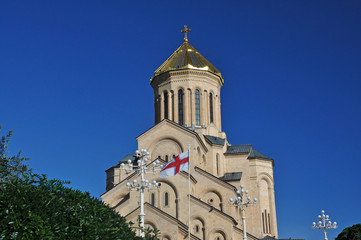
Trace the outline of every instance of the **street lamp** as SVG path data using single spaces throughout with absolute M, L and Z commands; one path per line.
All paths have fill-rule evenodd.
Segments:
M 140 220 L 139 236 L 144 237 L 144 220 L 145 216 L 144 209 L 144 189 L 150 190 L 149 189 L 159 188 L 161 184 L 155 181 L 155 180 L 151 182 L 144 177 L 148 173 L 152 173 L 154 174 L 162 169 L 164 165 L 161 165 L 159 160 L 155 160 L 149 167 L 148 159 L 147 156 L 149 156 L 149 152 L 145 149 L 140 150 L 136 150 L 135 156 L 137 161 L 137 165 L 133 165 L 132 160 L 127 161 L 128 164 L 121 163 L 121 169 L 125 171 L 128 174 L 134 172 L 136 172 L 139 177 L 140 175 L 140 183 L 135 178 L 132 183 L 128 182 L 127 181 L 126 186 L 131 190 L 140 191 L 140 212 L 139 216 Z
M 325 236 L 324 240 L 328 240 L 327 235 L 327 231 L 325 231 L 331 229 L 335 229 L 338 227 L 336 222 L 333 222 L 333 225 L 328 215 L 325 215 L 325 211 L 323 210 L 320 212 L 323 214 L 318 216 L 318 223 L 313 222 L 312 228 L 315 229 L 323 229 L 324 231 L 324 236 Z
M 236 195 L 237 195 L 235 199 L 231 198 L 229 200 L 229 204 L 235 207 L 240 207 L 242 212 L 242 216 L 243 232 L 243 240 L 247 240 L 246 225 L 245 208 L 249 206 L 247 205 L 253 205 L 257 202 L 257 198 L 252 199 L 250 196 L 246 196 L 248 195 L 248 190 L 244 190 L 244 186 L 242 184 L 240 192 L 239 190 L 236 191 Z

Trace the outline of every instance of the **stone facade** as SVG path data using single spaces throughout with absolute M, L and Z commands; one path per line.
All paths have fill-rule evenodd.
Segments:
M 249 191 L 249 195 L 259 199 L 257 204 L 246 209 L 248 239 L 256 239 L 268 236 L 278 237 L 275 203 L 273 170 L 274 160 L 254 149 L 251 145 L 231 145 L 227 140 L 226 134 L 221 130 L 221 104 L 220 97 L 223 79 L 218 71 L 186 42 L 157 70 L 150 83 L 154 90 L 155 125 L 151 128 L 136 138 L 138 142 L 138 149 L 147 149 L 150 154 L 149 159 L 153 161 L 159 159 L 165 164 L 175 156 L 185 151 L 190 147 L 190 169 L 191 219 L 190 230 L 192 234 L 192 239 L 212 239 L 217 240 L 242 238 L 242 218 L 240 210 L 228 205 L 228 199 L 235 196 L 235 192 L 242 183 Z M 185 239 L 188 233 L 188 172 L 180 172 L 177 176 L 159 179 L 154 175 L 147 175 L 148 180 L 156 180 L 162 184 L 159 189 L 146 192 L 145 197 L 145 224 L 160 230 L 162 239 Z M 139 193 L 128 189 L 125 184 L 139 178 L 136 174 L 128 174 L 120 168 L 120 163 L 128 159 L 135 160 L 130 154 L 115 165 L 107 170 L 107 191 L 100 198 L 132 222 L 136 222 L 139 212 Z

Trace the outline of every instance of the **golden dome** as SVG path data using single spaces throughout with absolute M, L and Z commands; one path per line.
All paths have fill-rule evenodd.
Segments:
M 159 75 L 166 72 L 179 70 L 190 69 L 200 70 L 207 71 L 218 76 L 223 84 L 223 79 L 219 70 L 215 67 L 207 60 L 193 47 L 188 43 L 186 38 L 185 41 L 166 61 L 155 71 L 154 75 L 151 79 L 152 81 L 154 77 L 160 76 Z

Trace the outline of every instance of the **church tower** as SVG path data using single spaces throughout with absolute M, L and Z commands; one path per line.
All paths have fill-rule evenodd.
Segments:
M 219 70 L 208 61 L 189 43 L 187 33 L 191 30 L 186 27 L 182 31 L 185 35 L 184 41 L 180 46 L 156 71 L 151 79 L 151 83 L 154 93 L 155 125 L 137 137 L 138 149 L 147 149 L 149 153 L 150 164 L 155 161 L 161 161 L 164 165 L 179 154 L 186 151 L 190 145 L 190 165 L 189 174 L 183 171 L 175 176 L 159 179 L 157 174 L 148 177 L 150 181 L 156 180 L 162 184 L 160 188 L 145 194 L 145 224 L 153 228 L 159 229 L 163 240 L 185 239 L 189 231 L 192 239 L 213 240 L 220 240 L 241 239 L 243 234 L 242 217 L 241 211 L 228 204 L 228 199 L 234 196 L 242 183 L 249 191 L 249 195 L 259 199 L 256 205 L 246 209 L 248 239 L 254 240 L 268 236 L 278 237 L 275 203 L 273 170 L 274 164 L 273 159 L 258 151 L 251 144 L 231 145 L 228 141 L 226 135 L 222 130 L 221 119 L 221 87 L 225 83 Z M 137 160 L 135 154 L 127 154 L 115 165 L 107 170 L 106 191 L 101 197 L 103 201 L 111 206 L 122 215 L 132 222 L 136 222 L 139 214 L 139 196 L 137 192 L 130 191 L 126 184 L 135 180 L 139 177 L 136 173 L 125 172 L 121 164 L 129 162 L 136 164 Z M 188 179 L 190 179 L 190 188 L 191 220 L 188 227 Z
M 218 69 L 209 62 L 193 47 L 188 43 L 187 32 L 191 31 L 186 27 L 182 30 L 185 34 L 184 43 L 156 70 L 151 80 L 151 85 L 154 90 L 155 125 L 164 119 L 169 119 L 183 126 L 195 129 L 206 128 L 211 125 L 221 132 L 220 91 L 224 81 Z

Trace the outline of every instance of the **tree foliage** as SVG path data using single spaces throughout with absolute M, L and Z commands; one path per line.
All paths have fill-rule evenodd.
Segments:
M 22 162 L 27 159 L 20 156 L 20 153 L 13 157 L 7 157 L 7 147 L 13 132 L 9 132 L 7 135 L 1 138 L 0 147 L 0 177 L 0 240 L 7 239 L 72 239 L 76 240 L 87 239 L 98 239 L 105 240 L 109 239 L 124 240 L 140 239 L 134 232 L 135 228 L 130 226 L 124 218 L 107 206 L 100 200 L 91 196 L 89 193 L 73 189 L 65 186 L 69 182 L 58 180 L 50 180 L 44 175 L 35 174 Z M 157 231 L 148 230 L 145 239 L 149 240 L 153 240 L 157 239 Z
M 12 130 L 8 132 L 6 136 L 2 136 L 1 138 L 0 145 L 0 181 L 2 182 L 6 182 L 18 179 L 23 179 L 31 176 L 32 170 L 23 162 L 28 160 L 29 159 L 21 156 L 21 151 L 19 151 L 17 155 L 8 158 L 8 154 L 7 150 L 12 134 Z M 0 126 L 0 135 L 1 133 L 1 124 Z
M 354 225 L 346 228 L 337 236 L 336 240 L 361 240 L 361 224 L 356 224 Z

